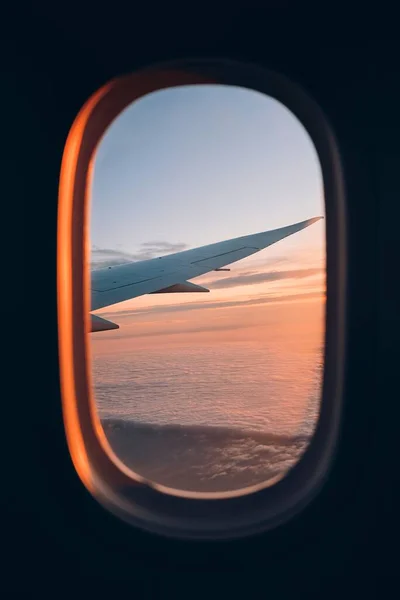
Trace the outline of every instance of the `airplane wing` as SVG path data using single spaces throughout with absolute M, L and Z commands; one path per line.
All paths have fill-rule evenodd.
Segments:
M 296 224 L 273 230 L 240 237 L 184 251 L 153 259 L 97 269 L 91 271 L 91 290 L 92 310 L 96 310 L 130 299 L 146 294 L 178 292 L 206 292 L 210 290 L 187 281 L 209 272 L 222 269 L 227 265 L 243 259 L 309 226 L 323 217 L 315 217 Z M 105 330 L 109 328 L 118 328 L 116 324 L 103 320 L 99 321 L 99 317 L 92 319 L 92 331 Z

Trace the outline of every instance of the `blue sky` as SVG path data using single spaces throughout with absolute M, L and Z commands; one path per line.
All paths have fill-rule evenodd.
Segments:
M 92 190 L 91 227 L 92 262 L 99 265 L 137 260 L 283 226 L 325 213 L 321 172 L 317 155 L 308 133 L 293 114 L 279 102 L 258 92 L 231 86 L 200 85 L 181 87 L 155 92 L 134 103 L 119 115 L 107 131 L 96 152 Z M 259 295 L 268 290 L 279 290 L 287 296 L 290 282 L 302 294 L 314 291 L 307 276 L 270 277 L 267 272 L 281 270 L 287 273 L 324 266 L 325 222 L 321 222 L 233 266 L 231 274 L 213 274 L 197 279 L 195 283 L 219 281 L 213 294 L 199 296 L 194 294 L 155 296 L 137 299 L 130 306 L 140 307 L 192 302 L 226 301 L 234 296 L 249 300 L 249 286 L 220 285 L 221 279 L 253 273 L 258 284 L 254 289 Z M 262 284 L 259 273 L 267 273 Z
M 322 185 L 319 163 L 314 147 L 305 129 L 289 110 L 277 101 L 258 92 L 230 86 L 201 85 L 182 87 L 153 93 L 132 104 L 111 125 L 97 151 L 92 192 L 92 243 L 101 248 L 116 248 L 135 253 L 143 243 L 154 241 L 186 244 L 193 247 L 233 237 L 282 226 L 320 214 L 323 210 Z

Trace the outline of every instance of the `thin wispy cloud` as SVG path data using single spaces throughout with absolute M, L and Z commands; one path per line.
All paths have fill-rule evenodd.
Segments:
M 183 312 L 198 310 L 220 309 L 236 307 L 254 306 L 287 301 L 296 301 L 304 299 L 320 298 L 323 294 L 323 292 L 312 291 L 303 293 L 280 295 L 272 295 L 266 294 L 254 299 L 227 301 L 192 302 L 184 304 L 175 304 L 163 306 L 154 306 L 143 309 L 108 312 L 102 313 L 102 317 L 111 319 L 114 318 L 119 320 L 146 314 L 168 313 Z
M 212 324 L 214 325 L 201 325 L 189 327 L 182 329 L 171 329 L 152 331 L 137 331 L 133 334 L 131 330 L 119 331 L 117 337 L 120 340 L 124 338 L 133 338 L 131 337 L 140 338 L 157 337 L 174 335 L 175 336 L 198 333 L 228 332 L 248 328 L 248 325 L 240 324 L 230 324 L 218 325 Z M 96 335 L 98 340 L 107 339 L 107 337 L 100 334 Z
M 151 241 L 142 243 L 140 249 L 135 253 L 131 253 L 116 249 L 110 248 L 103 248 L 93 245 L 91 249 L 91 267 L 96 268 L 101 268 L 123 264 L 138 261 L 152 259 L 167 254 L 183 251 L 189 247 L 186 243 L 172 243 L 165 241 Z
M 317 268 L 299 269 L 282 271 L 264 272 L 246 272 L 235 276 L 222 279 L 215 279 L 210 282 L 212 289 L 222 289 L 234 287 L 253 285 L 266 282 L 270 282 L 291 279 L 298 279 L 305 278 L 317 275 L 323 272 L 323 268 Z

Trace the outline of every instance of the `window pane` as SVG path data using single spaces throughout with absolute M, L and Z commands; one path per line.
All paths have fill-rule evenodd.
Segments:
M 324 196 L 319 159 L 307 131 L 285 106 L 264 94 L 239 87 L 197 84 L 155 92 L 130 105 L 109 127 L 95 156 L 91 214 L 92 330 L 90 334 L 95 401 L 107 438 L 118 457 L 135 472 L 165 486 L 187 491 L 218 492 L 235 490 L 281 477 L 300 459 L 313 433 L 318 417 L 322 382 L 325 327 L 325 225 L 323 219 L 302 225 L 292 230 L 234 241 L 215 247 L 209 245 L 293 225 L 324 215 Z

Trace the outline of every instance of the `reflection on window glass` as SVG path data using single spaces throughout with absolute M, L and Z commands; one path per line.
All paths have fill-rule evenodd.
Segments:
M 235 490 L 283 476 L 300 458 L 310 440 L 318 418 L 323 370 L 325 289 L 325 221 L 302 222 L 325 215 L 323 185 L 317 153 L 305 129 L 287 108 L 268 96 L 236 86 L 197 85 L 159 91 L 134 102 L 111 125 L 97 150 L 92 191 L 91 224 L 92 328 L 90 335 L 95 400 L 103 427 L 113 450 L 130 469 L 156 482 L 179 490 L 214 492 Z M 238 240 L 234 239 L 303 223 L 285 231 Z

